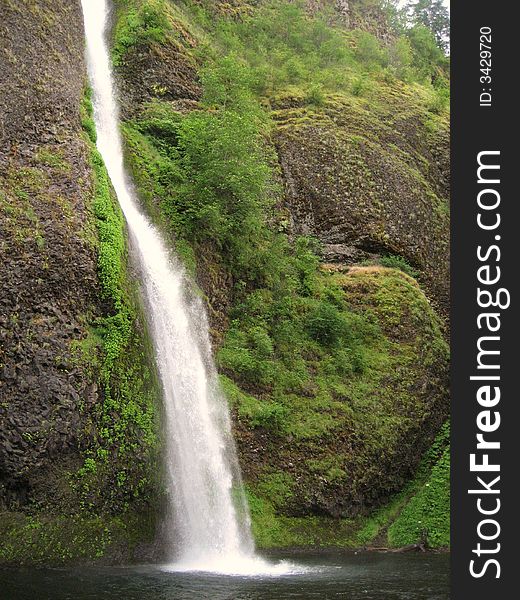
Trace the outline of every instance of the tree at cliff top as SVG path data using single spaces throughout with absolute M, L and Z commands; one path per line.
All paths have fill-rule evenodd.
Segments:
M 449 44 L 450 22 L 449 13 L 441 0 L 409 0 L 406 4 L 397 0 L 384 0 L 383 5 L 389 26 L 402 45 L 404 40 L 410 45 L 411 69 L 415 79 L 424 83 L 429 82 L 437 89 L 441 89 L 446 99 L 449 94 Z
M 446 52 L 449 50 L 450 30 L 450 17 L 449 12 L 442 0 L 410 0 L 407 5 L 409 16 L 413 25 L 421 24 L 430 30 L 433 34 L 439 48 Z

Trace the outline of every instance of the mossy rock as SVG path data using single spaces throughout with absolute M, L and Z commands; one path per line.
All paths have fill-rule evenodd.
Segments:
M 110 564 L 147 561 L 153 558 L 151 553 L 156 535 L 156 515 L 152 512 L 129 512 L 116 517 L 107 514 L 95 515 L 48 515 L 30 516 L 18 512 L 0 513 L 0 564 L 17 566 L 24 565 L 70 565 L 100 563 Z
M 138 113 L 140 106 L 154 98 L 171 101 L 180 100 L 197 100 L 200 96 L 200 90 L 197 74 L 197 62 L 194 51 L 198 43 L 187 22 L 182 19 L 182 13 L 171 3 L 164 0 L 117 0 L 116 5 L 117 15 L 113 33 L 112 56 L 118 78 L 123 115 L 128 116 Z
M 317 236 L 323 243 L 326 249 L 333 249 L 341 262 L 356 262 L 369 255 L 397 254 L 403 257 L 418 271 L 431 296 L 446 312 L 449 289 L 449 181 L 446 176 L 446 165 L 449 161 L 447 143 L 448 129 L 445 119 L 429 114 L 420 100 L 420 93 L 401 83 L 388 84 L 380 83 L 367 99 L 339 95 L 328 97 L 324 106 L 319 108 L 306 106 L 304 99 L 292 94 L 275 98 L 272 103 L 277 127 L 275 141 L 284 176 L 287 202 L 296 233 Z
M 345 377 L 331 397 L 310 388 L 304 393 L 277 396 L 276 401 L 284 411 L 274 420 L 262 408 L 271 406 L 266 395 L 255 400 L 226 383 L 226 388 L 235 410 L 238 445 L 242 468 L 252 493 L 267 502 L 277 514 L 287 517 L 318 517 L 355 518 L 383 504 L 411 478 L 423 454 L 432 442 L 448 411 L 447 378 L 448 349 L 443 339 L 440 321 L 415 280 L 398 270 L 376 267 L 357 267 L 345 272 L 335 272 L 334 279 L 343 288 L 348 309 L 371 320 L 378 331 L 364 349 L 366 369 Z

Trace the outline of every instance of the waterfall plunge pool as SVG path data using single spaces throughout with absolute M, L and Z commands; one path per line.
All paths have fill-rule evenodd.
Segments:
M 299 553 L 286 551 L 268 553 L 266 560 L 297 565 L 301 568 L 295 573 L 289 569 L 282 575 L 229 576 L 208 573 L 172 571 L 167 567 L 149 565 L 122 567 L 88 567 L 45 569 L 0 569 L 0 597 L 13 600 L 148 600 L 298 600 L 342 598 L 346 600 L 447 600 L 449 596 L 449 554 L 412 554 L 333 552 Z

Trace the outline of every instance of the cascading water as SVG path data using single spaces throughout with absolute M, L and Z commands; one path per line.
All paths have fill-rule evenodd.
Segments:
M 247 505 L 245 500 L 232 436 L 228 409 L 219 388 L 212 360 L 206 317 L 202 303 L 190 294 L 182 267 L 168 250 L 159 232 L 141 211 L 124 168 L 122 146 L 118 125 L 118 111 L 108 49 L 105 39 L 109 10 L 107 0 L 82 0 L 89 72 L 94 98 L 94 115 L 97 131 L 97 144 L 126 220 L 131 240 L 131 250 L 141 275 L 141 285 L 165 403 L 167 450 L 166 460 L 172 510 L 169 521 L 173 568 L 180 570 L 201 570 L 231 573 L 281 573 L 295 571 L 288 563 L 270 565 L 254 555 Z

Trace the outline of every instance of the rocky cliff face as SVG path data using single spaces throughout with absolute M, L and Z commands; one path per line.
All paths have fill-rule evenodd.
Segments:
M 395 254 L 403 257 L 419 271 L 434 300 L 446 310 L 448 306 L 449 282 L 449 135 L 446 121 L 430 113 L 413 98 L 414 91 L 398 83 L 380 86 L 375 94 L 366 98 L 331 97 L 319 111 L 308 108 L 302 98 L 288 97 L 277 99 L 274 105 L 274 118 L 277 124 L 276 145 L 286 187 L 286 201 L 292 215 L 295 233 L 317 236 L 322 241 L 325 260 L 352 264 L 378 255 Z
M 18 3 L 2 2 L 0 68 L 2 72 L 0 178 L 1 283 L 0 322 L 0 507 L 24 506 L 37 488 L 51 489 L 60 471 L 71 467 L 76 459 L 88 410 L 98 399 L 97 384 L 74 362 L 73 343 L 86 335 L 87 315 L 97 316 L 101 313 L 95 251 L 89 240 L 88 222 L 89 170 L 85 144 L 81 141 L 79 109 L 85 83 L 82 44 L 82 18 L 78 2 L 32 2 L 29 7 Z
M 273 498 L 278 514 L 295 517 L 315 515 L 346 519 L 364 514 L 403 487 L 410 478 L 417 460 L 425 451 L 447 416 L 446 349 L 440 339 L 439 322 L 417 284 L 404 273 L 380 267 L 344 267 L 325 265 L 343 291 L 349 308 L 360 314 L 370 314 L 381 330 L 381 337 L 368 345 L 371 349 L 371 364 L 362 375 L 350 375 L 351 383 L 333 397 L 336 401 L 327 406 L 322 397 L 313 398 L 311 389 L 293 402 L 300 404 L 293 414 L 293 425 L 287 433 L 268 426 L 258 426 L 239 407 L 237 413 L 237 435 L 243 470 L 256 495 L 272 502 L 273 479 L 282 481 L 285 498 Z M 309 401 L 312 407 L 307 412 L 300 406 Z M 320 404 L 327 410 L 322 412 Z
M 197 72 L 197 62 L 192 53 L 198 42 L 182 22 L 176 19 L 176 36 L 162 39 L 160 44 L 138 44 L 130 43 L 127 48 L 122 35 L 123 42 L 114 47 L 114 60 L 118 68 L 117 70 L 122 112 L 125 117 L 131 117 L 137 113 L 142 105 L 157 97 L 172 100 L 187 101 L 198 100 L 201 94 Z M 128 4 L 117 0 L 114 4 L 116 15 L 128 10 Z M 159 24 L 162 19 L 174 19 L 173 15 L 153 12 Z M 117 29 L 122 27 L 117 17 L 113 34 L 117 36 Z
M 123 241 L 122 220 L 112 200 L 100 166 L 96 167 L 88 111 L 82 18 L 80 2 L 42 0 L 28 3 L 1 1 L 0 50 L 2 89 L 0 96 L 0 252 L 2 267 L 0 274 L 0 529 L 3 541 L 0 551 L 0 561 L 64 560 L 68 557 L 102 557 L 109 536 L 121 541 L 120 555 L 129 555 L 127 542 L 132 528 L 118 529 L 113 520 L 124 511 L 130 524 L 139 492 L 127 489 L 137 487 L 151 497 L 157 466 L 152 459 L 154 407 L 146 405 L 153 383 L 145 383 L 145 337 L 140 315 L 132 309 L 126 274 L 124 243 L 117 245 L 118 234 Z M 148 431 L 122 415 L 131 395 L 132 413 L 140 419 L 148 409 Z M 100 272 L 108 270 L 116 274 L 111 296 Z M 101 260 L 110 243 L 115 244 L 110 255 L 113 265 L 102 267 Z M 149 521 L 145 513 L 140 522 L 142 541 Z M 113 365 L 106 362 L 108 343 L 115 352 Z M 126 328 L 126 338 L 109 338 L 122 332 L 121 322 Z M 116 289 L 122 291 L 117 312 L 115 306 Z M 123 364 L 125 352 L 131 365 Z M 113 485 L 118 478 L 125 486 Z

